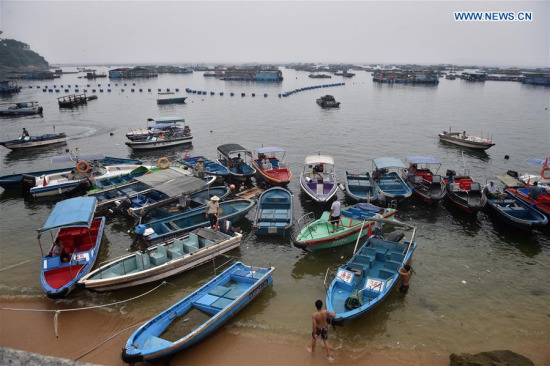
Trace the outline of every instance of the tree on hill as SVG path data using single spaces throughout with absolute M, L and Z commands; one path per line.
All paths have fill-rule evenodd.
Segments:
M 50 65 L 42 56 L 31 50 L 28 44 L 12 39 L 6 39 L 0 38 L 0 68 L 22 68 L 29 67 L 46 68 Z M 0 30 L 0 36 L 2 33 Z

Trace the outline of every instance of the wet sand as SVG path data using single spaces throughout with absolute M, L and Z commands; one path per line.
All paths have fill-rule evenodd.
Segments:
M 60 313 L 58 320 L 58 338 L 56 338 L 54 328 L 54 313 L 0 310 L 0 346 L 51 356 L 104 365 L 121 365 L 120 353 L 130 334 L 145 320 L 117 314 L 111 314 L 104 310 L 90 310 Z M 293 341 L 276 339 L 274 335 L 262 330 L 254 329 L 244 335 L 240 330 L 237 335 L 230 327 L 223 327 L 202 342 L 173 356 L 170 365 L 255 365 L 259 364 L 272 365 L 309 365 L 330 364 L 326 358 L 322 342 L 318 342 L 315 352 L 311 354 L 307 352 L 306 347 L 310 341 L 306 333 L 302 339 Z M 448 365 L 448 356 L 424 351 L 384 350 L 357 352 L 350 356 L 341 350 L 333 350 L 334 364 L 345 365 L 359 363 L 384 366 L 439 365 Z M 45 299 L 28 301 L 0 301 L 0 308 L 51 309 L 55 310 L 60 308 L 52 301 Z M 102 345 L 98 346 L 110 337 L 114 337 Z

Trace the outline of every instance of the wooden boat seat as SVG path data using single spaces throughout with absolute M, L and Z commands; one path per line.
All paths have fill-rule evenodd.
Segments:
M 379 278 L 386 280 L 394 276 L 395 272 L 392 272 L 384 269 L 380 269 L 378 275 Z
M 182 239 L 174 239 L 173 243 L 171 244 L 167 247 L 167 252 L 172 255 L 170 256 L 173 258 L 178 258 L 184 255 L 185 253 L 184 246 L 183 244 L 184 240 Z
M 143 349 L 161 349 L 169 347 L 172 345 L 172 342 L 163 339 L 155 336 L 149 336 L 145 342 L 144 341 Z
M 227 293 L 231 290 L 230 289 L 224 286 L 220 286 L 222 285 L 212 288 L 208 293 L 211 295 L 215 296 L 222 297 Z
M 386 261 L 384 264 L 384 268 L 392 271 L 396 271 L 397 269 L 401 267 L 402 262 Z
M 175 230 L 179 230 L 181 229 L 177 224 L 172 221 L 168 221 L 166 222 L 166 226 L 167 226 L 173 230 L 170 231 Z
M 163 264 L 167 261 L 167 251 L 165 247 L 161 245 L 157 246 L 156 250 L 149 254 L 150 259 L 151 261 L 155 266 L 159 266 Z
M 136 252 L 136 269 L 143 270 L 149 269 L 150 267 L 150 259 L 149 255 L 140 252 Z

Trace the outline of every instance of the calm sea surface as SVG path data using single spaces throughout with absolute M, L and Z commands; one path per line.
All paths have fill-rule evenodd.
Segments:
M 285 69 L 282 84 L 227 82 L 202 76 L 202 72 L 186 75 L 160 75 L 158 79 L 111 81 L 107 78 L 90 82 L 99 98 L 73 110 L 59 110 L 56 99 L 70 83 L 72 94 L 77 83 L 81 90 L 89 81 L 71 73 L 53 81 L 20 82 L 24 90 L 7 101 L 37 100 L 44 108 L 44 117 L 1 118 L 0 139 L 16 138 L 24 126 L 33 135 L 63 131 L 69 136 L 68 147 L 84 153 L 101 152 L 109 156 L 141 158 L 146 164 L 164 156 L 182 156 L 183 148 L 137 153 L 124 145 L 127 129 L 145 126 L 147 117 L 183 116 L 190 125 L 194 137 L 190 153 L 215 158 L 217 145 L 236 142 L 252 150 L 262 146 L 283 146 L 287 151 L 286 159 L 295 175 L 288 188 L 293 194 L 295 219 L 312 210 L 317 218 L 326 207 L 317 206 L 299 191 L 299 176 L 305 156 L 319 152 L 333 156 L 341 180 L 346 170 L 354 172 L 371 171 L 374 157 L 388 156 L 431 155 L 442 160 L 441 175 L 448 169 L 461 171 L 464 161 L 473 176 L 483 184 L 494 175 L 509 170 L 537 173 L 537 169 L 524 163 L 528 157 L 548 157 L 550 149 L 549 114 L 550 89 L 511 82 L 471 83 L 441 79 L 439 86 L 374 85 L 370 73 L 359 71 L 354 78 L 310 79 L 308 73 Z M 412 260 L 413 275 L 410 291 L 405 298 L 395 291 L 377 310 L 331 335 L 332 344 L 354 352 L 372 348 L 427 349 L 442 353 L 510 348 L 519 352 L 536 344 L 549 345 L 550 322 L 548 273 L 550 268 L 550 230 L 518 233 L 482 212 L 476 217 L 464 216 L 445 203 L 430 208 L 413 197 L 400 206 L 397 218 L 418 226 L 418 248 Z M 231 253 L 247 264 L 276 267 L 273 285 L 225 326 L 234 333 L 246 333 L 253 327 L 292 341 L 300 338 L 306 344 L 315 300 L 326 298 L 323 280 L 327 267 L 335 268 L 351 257 L 353 246 L 307 254 L 292 246 L 289 238 L 260 238 L 251 229 L 254 211 L 238 224 L 246 230 L 241 248 Z M 35 260 L 0 272 L 0 297 L 21 299 L 45 297 L 40 285 L 40 254 L 35 231 L 43 224 L 56 202 L 22 199 L 17 192 L 1 192 L 0 197 L 0 269 L 29 260 Z M 114 309 L 124 316 L 153 316 L 213 277 L 213 265 L 205 265 L 196 270 L 170 279 L 171 286 L 164 286 L 152 294 Z M 1 175 L 52 168 L 51 157 L 64 154 L 66 146 L 20 152 L 0 148 Z M 127 233 L 132 223 L 124 217 L 109 218 L 99 262 L 125 254 L 132 240 Z M 437 134 L 451 126 L 455 130 L 492 137 L 497 144 L 486 152 L 466 151 L 438 142 Z M 103 304 L 126 299 L 152 289 L 157 284 L 111 293 L 94 293 L 78 290 L 61 302 L 68 306 Z M 179 94 L 189 96 L 185 105 L 161 106 L 156 105 L 156 88 L 180 89 Z M 280 99 L 277 94 L 305 86 L 345 82 L 345 86 L 305 91 Z M 342 104 L 340 109 L 322 110 L 314 101 L 323 94 L 333 94 Z M 63 85 L 60 93 L 44 93 L 35 86 L 55 86 Z M 208 91 L 208 95 L 186 94 L 185 88 Z M 151 88 L 153 93 L 139 92 Z M 337 196 L 344 201 L 343 191 Z

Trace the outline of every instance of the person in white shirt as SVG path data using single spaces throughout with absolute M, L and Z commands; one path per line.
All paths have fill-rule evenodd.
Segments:
M 338 231 L 339 229 L 339 223 L 341 212 L 341 205 L 340 201 L 337 199 L 332 203 L 330 211 L 330 220 L 333 229 L 332 232 Z
M 219 197 L 215 196 L 213 196 L 210 201 L 206 206 L 206 217 L 210 220 L 210 224 L 212 228 L 214 228 L 219 216 L 219 209 L 220 211 L 219 202 Z

